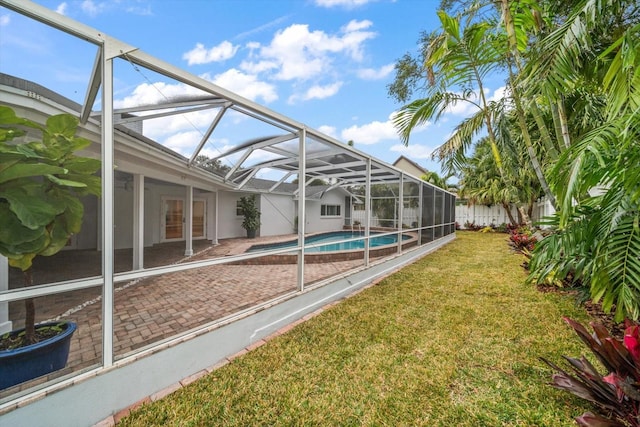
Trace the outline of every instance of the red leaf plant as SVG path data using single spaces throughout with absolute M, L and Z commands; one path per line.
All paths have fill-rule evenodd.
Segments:
M 568 369 L 564 369 L 546 359 L 540 358 L 556 371 L 550 384 L 560 390 L 564 390 L 590 402 L 598 409 L 598 415 L 588 412 L 576 418 L 577 425 L 587 427 L 640 427 L 640 328 L 627 320 L 624 338 L 622 341 L 612 337 L 602 324 L 589 323 L 595 333 L 590 333 L 583 325 L 569 318 L 564 318 L 608 372 L 604 377 L 583 355 L 579 359 L 563 356 L 568 365 Z

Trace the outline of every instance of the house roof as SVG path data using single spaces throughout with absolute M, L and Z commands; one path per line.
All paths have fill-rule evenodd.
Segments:
M 425 174 L 429 172 L 429 171 L 418 164 L 412 160 L 403 155 L 401 155 L 393 164 L 396 168 L 398 164 L 403 160 L 411 164 L 412 166 L 421 171 L 422 174 Z

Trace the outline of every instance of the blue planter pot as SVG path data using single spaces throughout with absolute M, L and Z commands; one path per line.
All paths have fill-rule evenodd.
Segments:
M 63 332 L 49 339 L 27 346 L 16 349 L 0 351 L 0 389 L 4 389 L 41 376 L 65 367 L 68 357 L 71 338 L 78 326 L 72 322 L 51 322 L 37 325 L 36 327 L 65 324 L 66 328 Z M 19 334 L 23 329 L 12 331 L 11 334 Z

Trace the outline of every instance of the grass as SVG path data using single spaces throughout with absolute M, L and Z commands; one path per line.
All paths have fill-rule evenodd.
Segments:
M 454 242 L 383 280 L 379 284 L 360 293 L 162 400 L 143 406 L 121 421 L 120 426 L 170 425 L 175 426 L 312 426 L 323 425 L 362 426 L 575 426 L 574 417 L 589 409 L 584 403 L 549 386 L 551 371 L 538 358 L 542 356 L 559 362 L 561 354 L 574 356 L 585 353 L 576 336 L 561 320 L 563 315 L 585 321 L 588 317 L 571 298 L 551 293 L 544 294 L 523 283 L 525 274 L 520 265 L 522 257 L 509 251 L 505 234 L 460 232 Z

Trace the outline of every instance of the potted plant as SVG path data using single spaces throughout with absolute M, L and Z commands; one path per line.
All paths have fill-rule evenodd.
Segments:
M 79 198 L 86 195 L 100 195 L 101 181 L 95 174 L 100 168 L 100 160 L 77 156 L 73 153 L 90 145 L 89 140 L 75 136 L 79 120 L 68 113 L 49 117 L 44 126 L 17 116 L 11 108 L 0 105 L 0 254 L 8 258 L 10 267 L 19 268 L 23 273 L 23 286 L 33 286 L 32 271 L 33 260 L 39 256 L 53 256 L 65 247 L 70 237 L 80 231 L 84 213 L 83 204 Z M 70 322 L 58 322 L 35 326 L 35 310 L 33 298 L 26 298 L 25 303 L 25 328 L 0 335 L 0 390 L 65 367 L 71 337 L 77 326 Z M 12 141 L 19 137 L 23 137 L 24 142 Z
M 255 238 L 256 232 L 260 225 L 260 216 L 261 214 L 257 206 L 256 196 L 255 194 L 241 197 L 239 201 L 239 207 L 244 218 L 242 226 L 247 232 L 247 238 Z

